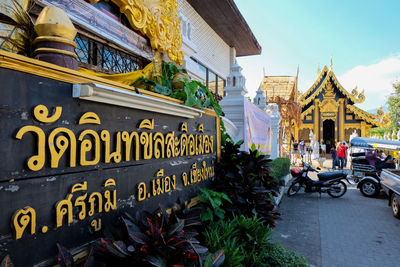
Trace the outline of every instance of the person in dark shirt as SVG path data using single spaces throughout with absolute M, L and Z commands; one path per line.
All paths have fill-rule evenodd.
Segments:
M 381 162 L 377 162 L 375 165 L 376 170 L 378 171 L 382 171 L 384 169 L 395 169 L 396 167 L 393 157 L 390 155 L 388 156 L 387 156 L 385 160 Z
M 332 169 L 336 169 L 337 161 L 337 152 L 335 146 L 332 146 L 330 152 L 330 153 L 332 157 Z
M 294 141 L 293 146 L 293 150 L 297 152 L 298 150 L 298 145 L 297 141 Z

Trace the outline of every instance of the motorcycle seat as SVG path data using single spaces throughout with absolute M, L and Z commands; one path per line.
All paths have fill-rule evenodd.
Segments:
M 338 172 L 330 172 L 318 173 L 317 175 L 320 181 L 321 180 L 328 180 L 342 177 L 346 177 L 347 175 L 346 173 L 341 171 L 336 171 Z

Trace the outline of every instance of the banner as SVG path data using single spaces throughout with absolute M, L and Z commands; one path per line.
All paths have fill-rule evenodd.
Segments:
M 269 115 L 264 111 L 249 101 L 245 101 L 244 108 L 245 121 L 244 122 L 244 137 L 245 151 L 249 150 L 253 144 L 264 154 L 271 153 L 271 119 Z

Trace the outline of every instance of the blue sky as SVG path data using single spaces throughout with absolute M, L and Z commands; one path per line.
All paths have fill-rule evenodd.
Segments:
M 332 1 L 290 0 L 279 1 L 267 0 L 234 0 L 253 32 L 262 47 L 262 52 L 261 56 L 240 57 L 238 61 L 243 68 L 243 72 L 247 79 L 247 87 L 250 97 L 254 95 L 261 81 L 264 67 L 266 75 L 296 75 L 297 65 L 300 65 L 299 89 L 304 92 L 313 83 L 317 76 L 317 67 L 320 62 L 321 70 L 325 64 L 329 67 L 331 55 L 333 58 L 333 69 L 343 86 L 350 91 L 357 85 L 359 89 L 365 89 L 366 101 L 359 106 L 368 110 L 384 104 L 386 98 L 391 92 L 391 84 L 400 78 L 400 34 L 399 19 L 400 1 L 388 0 L 377 1 L 365 0 Z

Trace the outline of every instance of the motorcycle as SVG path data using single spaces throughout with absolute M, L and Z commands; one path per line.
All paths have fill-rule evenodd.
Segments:
M 328 172 L 320 173 L 315 169 L 307 163 L 303 162 L 303 169 L 301 170 L 297 168 L 291 169 L 291 173 L 294 179 L 289 188 L 287 194 L 288 196 L 292 196 L 299 192 L 299 190 L 303 187 L 305 188 L 305 192 L 310 193 L 314 192 L 323 193 L 328 193 L 331 197 L 335 198 L 339 198 L 345 194 L 347 190 L 347 185 L 341 180 L 345 180 L 350 183 L 345 172 L 340 171 L 336 172 Z M 308 172 L 310 171 L 317 172 L 318 180 L 319 181 L 315 181 L 308 177 Z

